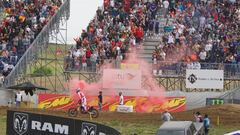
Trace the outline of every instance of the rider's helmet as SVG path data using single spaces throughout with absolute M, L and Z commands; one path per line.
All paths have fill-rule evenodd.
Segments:
M 76 93 L 79 93 L 80 92 L 80 88 L 77 88 L 76 91 Z
M 85 97 L 85 94 L 84 96 L 83 91 L 82 93 L 80 88 L 78 88 L 77 87 L 76 92 L 79 96 L 79 97 L 83 98 L 81 97 Z

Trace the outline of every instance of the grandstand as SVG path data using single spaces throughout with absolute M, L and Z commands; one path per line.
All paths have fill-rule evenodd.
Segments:
M 209 18 L 205 18 L 204 26 L 195 26 L 195 20 L 203 14 L 206 8 L 200 7 L 194 10 L 188 2 L 177 3 L 175 12 L 171 10 L 165 17 L 164 7 L 157 3 L 151 2 L 141 3 L 137 6 L 132 2 L 123 5 L 119 2 L 110 3 L 101 8 L 96 11 L 96 16 L 89 24 L 87 30 L 82 32 L 80 38 L 76 39 L 76 47 L 71 48 L 67 54 L 73 55 L 73 59 L 66 56 L 56 56 L 60 54 L 63 55 L 68 47 L 60 46 L 48 47 L 50 40 L 56 40 L 57 44 L 66 44 L 66 40 L 60 42 L 60 38 L 67 38 L 67 35 L 61 34 L 61 26 L 65 20 L 69 18 L 69 4 L 65 1 L 53 17 L 48 20 L 46 25 L 29 41 L 24 39 L 22 44 L 27 43 L 19 48 L 7 46 L 7 51 L 11 52 L 13 48 L 13 53 L 8 53 L 7 59 L 3 56 L 2 71 L 5 66 L 11 68 L 4 73 L 5 77 L 4 86 L 8 86 L 33 79 L 35 83 L 55 90 L 59 89 L 64 90 L 68 89 L 64 84 L 69 77 L 78 75 L 79 78 L 85 77 L 90 83 L 91 79 L 97 81 L 95 77 L 102 65 L 116 60 L 115 64 L 125 60 L 130 50 L 128 48 L 133 47 L 140 48 L 138 57 L 144 59 L 152 64 L 152 69 L 158 83 L 164 86 L 168 90 L 180 90 L 193 91 L 185 88 L 184 77 L 185 69 L 195 69 L 200 67 L 200 69 L 224 69 L 225 73 L 225 79 L 224 90 L 230 90 L 239 86 L 239 80 L 240 76 L 239 67 L 239 38 L 238 40 L 239 25 L 236 21 L 232 21 L 232 36 L 227 37 L 224 35 L 218 36 L 220 31 L 213 29 L 216 21 Z M 32 78 L 33 70 L 36 69 L 49 66 L 50 64 L 55 73 L 51 76 L 44 77 L 44 73 L 37 78 Z M 195 11 L 190 21 L 184 20 L 182 15 L 191 11 Z M 223 34 L 229 33 L 224 26 L 231 22 L 221 24 L 225 20 L 221 20 L 215 24 L 225 28 Z M 206 31 L 212 28 L 215 32 L 206 37 Z M 216 46 L 219 44 L 228 44 L 222 48 L 215 48 L 211 46 Z M 204 33 L 202 38 L 198 42 L 197 35 Z M 221 4 L 215 3 L 217 8 L 221 8 Z M 9 8 L 8 3 L 5 3 L 5 9 Z M 230 5 L 235 9 L 238 4 Z M 227 18 L 222 13 L 222 19 Z M 14 65 L 15 69 L 9 74 Z M 2 40 L 4 48 L 6 43 Z M 210 15 L 215 15 L 215 10 Z M 82 57 L 86 52 L 86 58 Z M 197 38 L 188 39 L 192 36 Z M 14 52 L 15 48 L 17 50 L 16 55 Z M 31 51 L 38 52 L 37 55 Z M 27 25 L 25 30 L 29 30 Z M 84 69 L 82 65 L 87 65 Z M 52 36 L 57 34 L 61 36 Z M 174 42 L 170 41 L 172 37 Z M 60 6 L 59 0 L 57 5 Z M 56 55 L 52 55 L 53 51 Z M 232 13 L 235 18 L 235 13 Z M 211 42 L 210 48 L 208 46 Z
M 131 36 L 127 37 L 129 42 L 127 46 L 133 47 L 137 48 L 138 57 L 141 59 L 145 59 L 152 67 L 152 71 L 157 83 L 162 86 L 168 91 L 166 94 L 170 96 L 186 96 L 188 109 L 205 106 L 205 98 L 220 97 L 225 94 L 225 91 L 236 91 L 240 85 L 239 58 L 239 33 L 239 23 L 234 20 L 232 25 L 235 29 L 231 31 L 232 37 L 226 41 L 229 31 L 224 28 L 222 37 L 218 35 L 222 32 L 214 28 L 215 22 L 210 18 L 204 18 L 207 20 L 203 26 L 194 26 L 197 24 L 194 19 L 199 18 L 204 10 L 208 10 L 203 7 L 199 7 L 196 12 L 200 12 L 200 15 L 196 16 L 190 16 L 193 20 L 188 21 L 183 19 L 184 17 L 179 17 L 180 15 L 189 13 L 194 8 L 187 2 L 179 3 L 177 6 L 177 10 L 176 14 L 170 14 L 164 19 L 164 11 L 163 7 L 155 9 L 156 3 L 151 2 L 145 4 L 150 9 L 142 11 L 146 14 L 145 19 L 147 19 L 142 27 L 145 33 L 142 42 L 136 43 L 136 33 Z M 104 36 L 109 31 L 103 31 L 110 26 L 101 26 L 96 29 L 95 37 L 100 38 L 100 43 L 91 42 L 92 35 L 88 35 L 91 31 L 91 27 L 99 23 L 99 20 L 93 20 L 89 25 L 87 31 L 82 31 L 82 38 L 76 40 L 76 49 L 70 50 L 69 55 L 73 54 L 74 58 L 70 59 L 70 63 L 64 63 L 68 66 L 65 74 L 70 77 L 76 77 L 86 80 L 90 83 L 97 82 L 102 75 L 102 71 L 96 68 L 110 62 L 114 63 L 115 68 L 120 68 L 118 62 L 123 61 L 131 50 L 121 50 L 125 43 L 118 34 L 115 38 L 120 38 L 120 41 Z M 224 78 L 223 89 L 213 88 L 186 88 L 186 70 L 189 69 L 220 70 L 224 70 Z M 85 49 L 88 50 L 89 60 L 86 64 L 87 68 L 85 69 L 81 67 L 83 63 L 75 58 L 84 54 Z M 114 13 L 125 14 L 121 11 L 114 11 L 110 8 L 107 8 L 107 18 L 109 17 L 108 13 Z M 98 9 L 96 18 L 101 20 L 102 16 L 102 9 Z M 222 25 L 227 26 L 223 20 L 221 20 L 215 24 L 218 25 Z M 217 33 L 205 35 L 210 28 Z M 98 45 L 101 46 L 106 46 L 111 45 L 110 48 L 98 48 Z M 237 5 L 232 4 L 225 4 L 236 9 Z M 218 8 L 222 7 L 224 9 L 221 4 L 222 3 L 214 5 Z M 90 41 L 89 41 L 83 37 L 91 36 Z M 231 98 L 229 95 L 225 101 L 229 102 Z M 120 52 L 117 48 L 115 44 L 119 44 Z M 232 16 L 236 16 L 235 12 L 232 11 Z M 132 16 L 139 17 L 139 16 L 133 13 Z M 179 36 L 176 32 L 183 32 Z M 199 33 L 203 37 L 199 39 Z M 94 50 L 95 46 L 99 51 Z M 184 6 L 184 10 L 179 7 Z M 156 12 L 155 16 L 150 16 Z M 221 14 L 224 19 L 225 14 Z M 142 83 L 145 84 L 145 78 Z M 101 43 L 101 36 L 103 40 Z M 214 15 L 215 11 L 211 14 Z M 117 1 L 115 4 L 118 5 Z
M 185 88 L 184 74 L 186 69 L 221 69 L 225 71 L 225 79 L 224 90 L 230 90 L 239 86 L 239 79 L 240 75 L 239 70 L 239 36 L 237 36 L 239 31 L 239 24 L 235 21 L 229 22 L 225 24 L 224 20 L 216 21 L 216 12 L 212 11 L 210 15 L 215 16 L 215 20 L 209 17 L 205 19 L 203 26 L 195 21 L 205 14 L 204 10 L 209 10 L 208 8 L 200 7 L 195 9 L 187 2 L 178 3 L 176 6 L 176 12 L 173 14 L 170 13 L 166 19 L 164 16 L 164 8 L 156 8 L 156 3 L 152 2 L 144 3 L 146 6 L 146 10 L 142 11 L 145 13 L 145 21 L 143 27 L 145 35 L 141 44 L 143 49 L 139 51 L 139 57 L 153 64 L 152 66 L 154 74 L 157 78 L 158 82 L 169 90 L 174 90 L 178 89 L 186 91 L 193 91 Z M 71 50 L 71 54 L 73 54 L 72 62 L 66 63 L 71 73 L 74 71 L 81 71 L 81 59 L 77 61 L 76 56 L 81 58 L 81 56 L 84 52 L 85 45 L 89 46 L 88 54 L 90 59 L 86 62 L 88 71 L 96 72 L 98 66 L 100 66 L 104 63 L 108 62 L 112 57 L 118 61 L 123 58 L 123 62 L 129 51 L 123 47 L 129 48 L 128 45 L 139 46 L 135 43 L 137 36 L 137 32 L 131 36 L 129 36 L 129 43 L 118 35 L 117 38 L 120 38 L 120 41 L 116 41 L 104 36 L 108 31 L 101 32 L 109 26 L 102 27 L 101 25 L 96 30 L 95 37 L 100 38 L 100 43 L 91 43 L 83 37 L 88 35 L 89 29 L 83 32 L 81 38 L 76 41 L 76 50 Z M 232 15 L 237 21 L 237 14 L 233 11 L 237 8 L 237 4 L 228 6 L 233 7 Z M 194 11 L 192 18 L 187 18 L 188 20 L 184 20 L 185 14 Z M 102 18 L 101 12 L 105 13 L 100 8 L 97 12 L 97 18 Z M 221 3 L 212 3 L 211 6 L 216 6 L 217 9 L 222 7 Z M 229 31 L 226 26 L 230 23 L 233 26 L 234 30 Z M 97 22 L 92 21 L 89 26 L 90 29 L 94 23 L 99 24 L 99 19 Z M 96 45 L 100 44 L 99 51 L 91 49 L 96 47 Z M 111 8 L 104 9 L 109 13 L 113 12 Z M 206 35 L 208 30 L 212 30 L 214 33 Z M 115 47 L 109 49 L 107 44 L 110 44 Z M 226 15 L 221 13 L 223 19 L 228 17 Z M 219 31 L 216 27 L 220 25 L 222 30 Z M 118 50 L 115 44 L 119 44 L 120 50 Z M 131 14 L 132 16 L 139 17 L 138 14 Z M 88 79 L 94 78 L 91 74 Z M 91 61 L 95 61 L 92 67 Z M 230 32 L 232 35 L 225 35 Z M 117 53 L 120 57 L 115 57 Z M 122 14 L 120 10 L 119 12 L 120 16 Z M 94 56 L 92 60 L 90 56 Z M 105 48 L 102 48 L 102 43 Z M 101 36 L 103 41 L 101 43 Z M 121 40 L 125 41 L 123 44 Z M 141 3 L 140 5 L 140 11 L 141 9 Z M 90 54 L 91 51 L 93 55 Z
M 51 52 L 57 50 L 61 47 L 58 46 L 50 47 L 49 41 L 53 41 L 57 44 L 61 44 L 66 45 L 65 35 L 62 35 L 62 30 L 67 31 L 61 27 L 65 25 L 69 17 L 69 9 L 70 3 L 68 0 L 64 1 L 58 0 L 54 0 L 49 3 L 45 3 L 44 1 L 35 4 L 29 1 L 3 1 L 4 9 L 6 16 L 1 23 L 1 43 L 3 52 L 2 56 L 1 65 L 1 70 L 3 74 L 4 78 L 3 86 L 6 87 L 22 82 L 30 80 L 36 82 L 35 78 L 32 77 L 33 72 L 32 70 L 36 69 L 40 69 L 46 65 L 46 64 L 53 63 L 52 61 L 57 62 L 55 59 L 57 59 L 55 55 L 51 56 L 46 56 L 46 52 L 53 54 L 55 54 Z M 51 82 L 52 87 L 56 86 L 58 77 L 55 72 L 55 83 Z M 20 5 L 25 5 L 23 12 L 16 10 Z M 36 78 L 42 82 L 42 76 L 46 73 L 38 73 L 41 78 Z M 9 35 L 12 31 L 12 36 L 6 37 L 7 35 L 3 32 L 7 33 L 9 31 Z M 37 8 L 41 10 L 38 13 L 33 11 L 38 9 Z M 65 46 L 61 48 L 63 48 L 62 52 L 64 53 Z M 18 25 L 14 29 L 12 28 L 14 25 Z M 44 81 L 45 79 L 51 80 L 51 79 L 44 77 Z M 3 29 L 4 26 L 10 29 Z M 13 22 L 13 26 L 9 25 Z M 44 85 L 42 83 L 38 85 Z M 56 66 L 53 67 L 56 69 Z M 30 13 L 34 12 L 34 14 Z

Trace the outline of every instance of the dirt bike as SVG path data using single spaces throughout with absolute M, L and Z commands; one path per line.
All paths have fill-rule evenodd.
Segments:
M 80 111 L 81 114 L 88 114 L 93 118 L 97 118 L 99 115 L 99 113 L 97 109 L 96 109 L 92 106 L 87 106 L 87 107 L 86 111 L 82 105 L 81 107 L 81 102 L 77 102 L 79 103 L 75 106 L 77 107 L 71 108 L 69 108 L 68 111 L 68 116 L 72 117 L 76 117 Z

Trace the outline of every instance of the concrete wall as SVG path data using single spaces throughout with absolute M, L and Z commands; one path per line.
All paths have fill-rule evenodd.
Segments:
M 9 101 L 13 99 L 11 98 L 14 98 L 14 94 L 13 91 L 4 89 L 0 89 L 0 106 L 7 106 Z
M 176 91 L 172 91 L 170 92 L 166 92 L 165 95 L 168 96 L 172 97 L 177 96 L 182 96 L 186 97 L 187 103 L 186 102 L 187 108 L 187 110 L 189 110 L 197 108 L 204 107 L 206 104 L 206 98 L 215 98 L 219 97 L 224 94 L 226 93 L 222 92 L 186 92 Z
M 13 106 L 15 105 L 15 93 L 16 91 L 4 89 L 0 89 L 0 106 L 8 106 L 9 101 L 11 101 Z M 32 108 L 33 107 L 37 107 L 38 101 L 38 97 L 35 93 L 33 96 L 26 95 L 24 91 L 21 91 L 21 93 L 23 96 L 23 101 L 31 101 L 33 104 Z

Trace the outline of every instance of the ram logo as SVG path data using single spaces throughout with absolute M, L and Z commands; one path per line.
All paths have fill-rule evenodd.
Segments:
M 97 126 L 94 124 L 83 122 L 82 124 L 81 135 L 97 135 Z
M 14 113 L 13 122 L 13 126 L 15 127 L 13 127 L 15 131 L 18 135 L 22 135 L 27 132 L 28 128 L 28 114 L 22 113 Z

